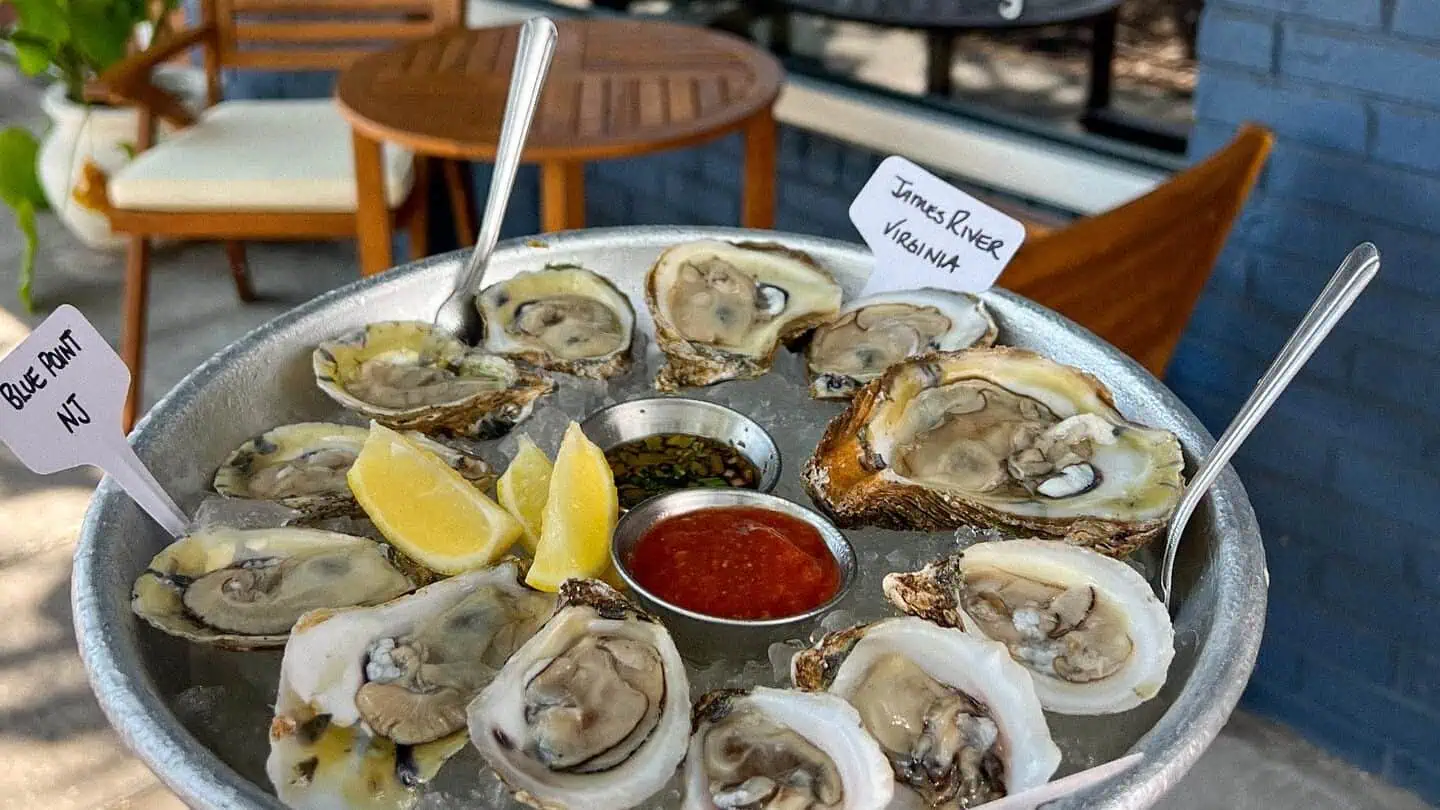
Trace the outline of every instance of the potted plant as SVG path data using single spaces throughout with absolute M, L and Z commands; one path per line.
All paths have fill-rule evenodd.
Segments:
M 137 29 L 144 26 L 157 34 L 166 27 L 177 0 L 10 0 L 11 14 L 0 16 L 0 39 L 21 71 L 29 75 L 49 75 L 57 81 L 44 94 L 42 105 L 53 124 L 42 139 L 17 126 L 0 132 L 0 199 L 15 211 L 17 224 L 26 240 L 19 294 L 28 310 L 36 249 L 35 211 L 50 207 L 73 234 L 94 248 L 120 245 L 101 209 L 106 177 L 131 157 L 138 124 L 135 111 L 85 101 L 86 84 L 125 57 L 134 45 Z

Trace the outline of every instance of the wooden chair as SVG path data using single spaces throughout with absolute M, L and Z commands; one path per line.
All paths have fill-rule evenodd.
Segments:
M 1246 124 L 1226 147 L 1133 202 L 1058 230 L 1030 229 L 1029 238 L 999 279 L 999 285 L 1066 315 L 1130 355 L 1157 376 L 1162 376 L 1229 234 L 1263 166 L 1273 143 L 1273 135 L 1262 127 Z
M 263 69 L 272 71 L 337 70 L 378 47 L 464 25 L 463 0 L 203 0 L 200 26 L 174 31 L 99 77 L 88 91 L 93 99 L 139 107 L 138 157 L 108 178 L 106 207 L 113 230 L 130 235 L 126 267 L 122 353 L 133 374 L 123 421 L 131 428 L 141 401 L 151 238 L 158 237 L 223 240 L 239 299 L 252 301 L 243 242 L 356 237 L 356 186 L 350 129 L 332 100 L 222 101 L 222 69 Z M 384 161 L 387 208 L 394 224 L 408 229 L 412 254 L 418 258 L 426 253 L 428 163 L 399 148 L 387 148 Z M 208 107 L 198 115 L 150 81 L 153 68 L 196 47 L 203 47 Z M 156 127 L 160 120 L 179 130 L 157 142 Z

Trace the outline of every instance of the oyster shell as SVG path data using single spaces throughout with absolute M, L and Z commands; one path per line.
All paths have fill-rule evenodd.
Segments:
M 1141 575 L 1124 562 L 1058 541 L 1021 539 L 982 543 L 911 573 L 890 573 L 882 583 L 886 597 L 906 613 L 1005 644 L 1014 660 L 1031 672 L 1042 707 L 1056 713 L 1091 715 L 1124 712 L 1154 697 L 1165 682 L 1174 651 L 1174 631 L 1167 611 Z
M 547 810 L 621 810 L 638 804 L 665 786 L 684 756 L 689 730 L 689 687 L 684 665 L 665 627 L 598 580 L 570 579 L 561 584 L 558 608 L 542 629 L 521 648 L 469 707 L 469 735 L 482 757 L 523 803 Z
M 873 738 L 862 728 L 858 712 L 841 698 L 824 693 L 754 687 L 750 690 L 722 689 L 703 695 L 693 711 L 694 730 L 685 762 L 683 810 L 884 810 L 893 798 L 894 782 L 890 764 Z
M 364 445 L 369 431 L 358 427 L 330 423 L 308 422 L 280 426 L 251 439 L 232 452 L 216 473 L 214 484 L 215 491 L 226 497 L 272 500 L 303 513 L 308 521 L 344 516 L 364 516 L 348 486 L 346 474 Z M 431 439 L 418 431 L 407 431 L 407 438 L 439 457 L 482 490 L 494 483 L 496 475 L 482 459 Z
M 485 325 L 484 350 L 521 359 L 551 370 L 598 379 L 624 373 L 630 366 L 635 313 L 627 297 L 600 274 L 575 265 L 549 265 L 544 270 L 524 272 L 485 288 L 477 298 L 477 306 Z
M 831 422 L 801 476 L 809 494 L 843 526 L 878 525 L 889 528 L 940 531 L 967 525 L 992 526 L 1055 538 L 1117 556 L 1127 555 L 1164 531 L 1183 490 L 1181 446 L 1172 433 L 1131 423 L 1115 410 L 1110 392 L 1093 376 L 1021 349 L 989 348 L 922 356 L 899 363 L 858 393 L 847 410 Z
M 817 327 L 806 350 L 811 396 L 821 399 L 849 399 L 859 387 L 880 376 L 889 367 L 905 358 L 933 352 L 992 346 L 999 331 L 996 324 L 979 297 L 966 293 L 927 288 L 910 291 L 883 293 L 859 299 L 845 306 L 835 317 Z
M 952 809 L 971 807 L 1045 784 L 1057 769 L 1062 755 L 1052 740 L 1029 674 L 1011 659 L 1003 645 L 914 618 L 895 618 L 827 634 L 812 648 L 798 653 L 792 661 L 792 679 L 799 689 L 825 691 L 847 700 L 858 712 L 864 727 L 877 741 L 890 762 L 897 783 L 895 803 Z
M 398 321 L 373 323 L 335 339 L 321 343 L 313 352 L 313 369 L 319 388 L 341 405 L 393 429 L 448 434 L 480 439 L 498 437 L 529 415 L 537 399 L 555 389 L 552 380 L 523 369 L 510 360 L 470 348 L 449 335 L 437 332 L 430 323 Z
M 368 539 L 308 528 L 212 529 L 180 538 L 156 555 L 132 587 L 132 608 L 136 615 L 166 633 L 197 642 L 241 650 L 284 646 L 296 620 L 311 609 L 377 604 L 413 590 L 417 585 L 399 566 L 390 547 Z
M 510 560 L 491 568 L 463 573 L 377 607 L 318 611 L 307 614 L 297 624 L 284 653 L 266 770 L 282 801 L 292 808 L 407 808 L 419 800 L 420 789 L 465 742 L 465 706 L 494 675 L 511 653 L 538 628 L 553 605 L 553 598 L 522 585 L 523 566 Z
M 769 371 L 779 344 L 802 334 L 839 311 L 842 289 L 811 256 L 770 243 L 731 243 L 703 240 L 676 245 L 663 252 L 646 277 L 646 301 L 655 322 L 657 342 L 667 358 L 654 383 L 657 390 L 671 392 L 687 386 L 703 386 L 727 380 L 758 377 Z

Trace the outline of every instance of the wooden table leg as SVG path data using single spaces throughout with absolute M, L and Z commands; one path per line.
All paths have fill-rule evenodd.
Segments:
M 392 229 L 384 187 L 381 143 L 352 130 L 357 196 L 356 224 L 359 259 L 362 276 L 369 276 L 389 269 L 393 264 Z
M 750 120 L 745 129 L 745 180 L 742 193 L 741 225 L 746 228 L 761 229 L 773 229 L 775 222 L 775 189 L 777 128 L 772 109 L 767 108 Z
M 954 91 L 951 75 L 954 59 L 954 34 L 951 30 L 940 29 L 927 31 L 927 93 L 949 99 Z
M 468 248 L 474 246 L 477 233 L 475 214 L 473 181 L 468 161 L 445 159 L 442 164 L 451 205 L 458 246 Z
M 555 161 L 544 163 L 541 168 L 542 184 L 541 195 L 542 231 L 547 233 L 584 228 L 585 219 L 584 164 L 579 162 Z
M 147 327 L 150 242 L 145 236 L 131 235 L 129 239 L 125 272 L 122 337 L 122 356 L 131 373 L 128 394 L 122 414 L 122 426 L 127 435 L 133 427 L 140 409 L 143 390 L 144 355 Z

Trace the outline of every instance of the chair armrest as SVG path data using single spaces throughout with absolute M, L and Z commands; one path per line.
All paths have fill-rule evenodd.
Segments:
M 175 32 L 161 42 L 153 43 L 149 48 L 121 60 L 86 86 L 87 99 L 118 105 L 135 105 L 147 108 L 154 116 L 176 126 L 183 127 L 194 123 L 194 115 L 180 100 L 153 83 L 151 73 L 156 66 L 197 45 L 214 46 L 216 30 L 210 25 Z

